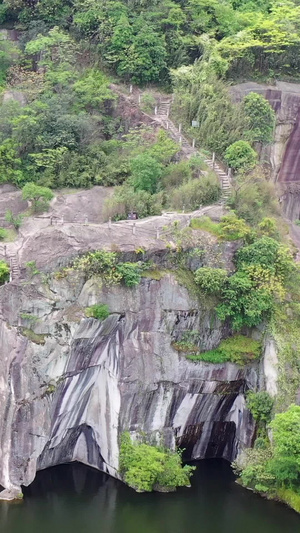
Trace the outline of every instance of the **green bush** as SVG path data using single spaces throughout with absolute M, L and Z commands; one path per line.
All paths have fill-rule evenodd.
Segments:
M 117 270 L 118 272 L 121 276 L 121 278 L 125 285 L 129 287 L 133 287 L 139 284 L 141 280 L 141 271 L 142 271 L 140 263 L 133 263 L 126 262 L 122 263 L 117 264 Z
M 108 306 L 105 304 L 95 304 L 85 309 L 86 316 L 95 318 L 102 321 L 106 319 L 110 314 Z
M 247 406 L 256 421 L 260 422 L 267 423 L 271 420 L 271 414 L 274 402 L 270 395 L 265 391 L 261 391 L 257 392 L 249 391 L 247 395 Z
M 2 260 L 0 260 L 0 284 L 4 284 L 5 282 L 9 280 L 10 269 L 6 262 Z
M 247 271 L 238 271 L 228 278 L 224 289 L 222 293 L 222 303 L 218 305 L 216 310 L 218 318 L 223 321 L 230 318 L 234 330 L 238 331 L 244 326 L 252 327 L 260 324 L 265 318 L 269 318 L 271 312 L 274 306 L 273 294 L 268 286 L 261 286 L 260 282 L 253 279 Z
M 193 361 L 203 361 L 216 364 L 230 362 L 242 365 L 247 364 L 259 358 L 261 354 L 261 343 L 243 335 L 236 335 L 221 342 L 217 349 L 195 354 L 187 355 L 187 357 Z
M 7 234 L 7 233 L 6 229 L 5 229 L 1 227 L 0 228 L 0 240 L 4 240 L 6 238 Z
M 263 236 L 250 245 L 242 247 L 237 253 L 235 258 L 235 262 L 238 268 L 241 268 L 245 265 L 259 265 L 272 271 L 277 276 L 284 279 L 291 273 L 294 268 L 293 258 L 288 248 L 284 246 L 274 239 L 267 236 Z
M 244 171 L 252 169 L 256 164 L 258 156 L 255 151 L 247 141 L 239 140 L 241 141 L 237 141 L 228 147 L 225 153 L 225 159 L 228 164 L 228 166 L 235 170 L 244 170 Z
M 243 239 L 247 237 L 251 231 L 243 219 L 238 218 L 235 213 L 230 213 L 230 214 L 223 216 L 219 225 L 219 235 L 222 239 L 227 241 L 234 240 Z
M 125 482 L 137 491 L 141 492 L 145 491 L 149 492 L 157 488 L 173 490 L 177 487 L 190 485 L 190 478 L 192 473 L 195 468 L 187 465 L 182 466 L 180 454 L 166 449 L 141 442 L 132 443 L 129 432 L 125 432 L 121 435 L 120 456 L 120 471 Z
M 227 271 L 223 269 L 217 268 L 204 267 L 197 270 L 194 275 L 195 277 L 195 281 L 200 287 L 204 292 L 217 294 L 223 289 L 225 281 L 227 278 Z
M 200 205 L 206 205 L 214 203 L 219 199 L 221 191 L 219 181 L 215 175 L 212 175 L 190 180 L 176 189 L 173 189 L 170 193 L 168 200 L 170 206 L 175 209 L 181 210 L 184 205 L 186 210 L 198 210 Z
M 126 286 L 131 287 L 138 285 L 140 283 L 143 266 L 141 262 L 136 263 L 124 262 L 118 262 L 118 258 L 116 253 L 103 250 L 98 250 L 100 251 L 91 252 L 75 260 L 73 264 L 72 268 L 84 272 L 87 277 L 94 275 L 99 275 L 107 285 L 123 282 Z
M 245 456 L 241 461 L 237 459 L 237 470 L 240 475 L 243 484 L 260 492 L 269 492 L 274 495 L 281 495 L 282 499 L 288 501 L 289 499 L 293 502 L 293 491 L 299 494 L 300 482 L 300 406 L 291 404 L 287 411 L 276 414 L 273 420 L 269 425 L 272 432 L 272 438 L 271 443 L 264 448 L 255 448 L 252 450 L 247 450 Z M 259 405 L 259 410 L 255 409 L 256 416 L 263 416 L 267 421 L 269 416 L 270 400 L 264 401 Z M 293 505 L 299 504 L 298 497 Z M 289 495 L 286 490 L 291 491 Z
M 23 219 L 23 215 L 21 214 L 16 214 L 15 216 L 11 210 L 7 210 L 5 213 L 5 220 L 15 228 L 15 230 L 17 230 L 21 227 Z
M 126 184 L 115 188 L 114 195 L 105 202 L 104 214 L 106 219 L 110 217 L 114 220 L 118 220 L 127 219 L 128 213 L 134 211 L 138 213 L 139 218 L 141 218 L 152 215 L 160 215 L 162 210 L 162 193 L 151 195 L 148 191 L 140 190 L 136 191 L 131 187 Z
M 150 93 L 145 92 L 142 94 L 141 101 L 141 106 L 144 112 L 152 114 L 154 114 L 154 110 L 156 105 L 156 100 L 154 96 Z

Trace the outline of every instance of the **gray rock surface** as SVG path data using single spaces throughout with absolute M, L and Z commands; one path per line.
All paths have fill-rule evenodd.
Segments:
M 0 344 L 1 354 L 0 377 L 0 483 L 6 490 L 2 497 L 20 493 L 20 486 L 31 484 L 37 470 L 71 461 L 80 461 L 118 477 L 119 437 L 122 431 L 129 430 L 134 437 L 141 430 L 147 433 L 150 439 L 158 441 L 162 438 L 167 446 L 174 448 L 175 443 L 186 449 L 185 458 L 222 457 L 231 460 L 245 447 L 251 445 L 254 433 L 254 423 L 245 405 L 244 392 L 249 388 L 257 388 L 259 383 L 259 367 L 255 364 L 242 368 L 232 364 L 216 365 L 190 362 L 172 347 L 172 341 L 177 340 L 184 330 L 196 330 L 200 333 L 203 349 L 209 349 L 217 345 L 227 332 L 215 317 L 214 310 L 194 300 L 170 273 L 158 281 L 145 278 L 137 288 L 131 289 L 121 286 L 104 287 L 98 277 L 84 281 L 82 275 L 73 272 L 68 278 L 56 279 L 52 277 L 45 283 L 7 284 L 0 289 Z M 84 308 L 95 303 L 107 303 L 112 314 L 103 322 L 84 316 Z

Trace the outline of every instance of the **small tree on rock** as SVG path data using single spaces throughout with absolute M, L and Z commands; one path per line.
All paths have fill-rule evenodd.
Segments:
M 48 209 L 50 202 L 54 196 L 53 192 L 49 188 L 45 187 L 39 186 L 32 182 L 29 182 L 23 187 L 22 192 L 22 196 L 24 200 L 28 200 L 32 202 L 32 206 L 35 213 L 43 211 Z

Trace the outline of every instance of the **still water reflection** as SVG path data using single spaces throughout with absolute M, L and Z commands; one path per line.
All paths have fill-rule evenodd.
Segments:
M 221 460 L 205 460 L 197 463 L 198 468 L 194 475 L 192 489 L 181 489 L 173 494 L 138 494 L 115 480 L 88 467 L 78 464 L 60 466 L 38 473 L 35 482 L 25 490 L 24 502 L 18 503 L 0 503 L 0 533 L 190 533 L 300 533 L 300 517 L 283 505 L 266 501 L 234 484 L 234 477 L 228 464 Z

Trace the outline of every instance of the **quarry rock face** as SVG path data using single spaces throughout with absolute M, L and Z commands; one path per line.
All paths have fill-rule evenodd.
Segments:
M 273 86 L 266 85 L 253 82 L 248 82 L 232 87 L 232 94 L 235 100 L 240 101 L 247 94 L 251 92 L 255 92 L 263 95 L 270 103 L 276 113 L 276 125 L 274 125 L 274 142 L 271 144 L 260 149 L 260 155 L 261 161 L 268 164 L 271 170 L 272 179 L 278 183 L 280 199 L 283 211 L 286 217 L 292 221 L 300 219 L 300 102 L 300 84 L 282 82 L 278 82 Z
M 0 483 L 4 489 L 1 498 L 14 499 L 21 491 L 21 486 L 32 483 L 37 470 L 72 461 L 80 461 L 118 478 L 119 438 L 122 431 L 129 431 L 134 438 L 141 431 L 145 432 L 151 442 L 162 442 L 173 450 L 176 444 L 185 449 L 184 458 L 223 457 L 231 461 L 245 447 L 252 446 L 255 424 L 245 404 L 245 393 L 249 388 L 257 389 L 264 378 L 262 366 L 257 363 L 242 367 L 230 363 L 222 364 L 195 363 L 178 354 L 172 345 L 184 332 L 197 330 L 200 336 L 202 349 L 212 349 L 229 333 L 216 318 L 213 309 L 190 296 L 186 288 L 178 283 L 170 273 L 157 280 L 144 278 L 138 287 L 131 289 L 119 285 L 103 287 L 99 278 L 84 280 L 80 273 L 63 279 L 48 278 L 44 283 L 7 284 L 0 289 L 1 314 L 0 327 L 1 362 L 0 367 Z M 83 308 L 96 303 L 107 303 L 111 314 L 105 321 L 85 317 Z

